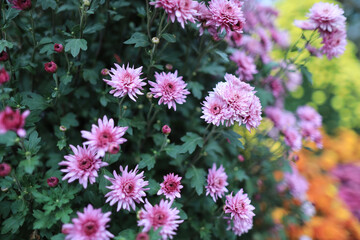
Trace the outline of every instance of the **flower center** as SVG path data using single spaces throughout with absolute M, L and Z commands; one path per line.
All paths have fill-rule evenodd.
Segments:
M 177 185 L 175 182 L 171 181 L 166 183 L 166 188 L 169 192 L 173 192 L 175 189 L 176 191 Z
M 98 142 L 101 147 L 109 146 L 107 145 L 112 142 L 113 142 L 113 139 L 111 134 L 108 131 L 105 131 L 101 132 L 98 136 Z
M 219 114 L 220 112 L 220 107 L 216 105 L 214 106 L 213 106 L 212 110 L 213 114 Z
M 123 187 L 123 191 L 127 194 L 131 194 L 134 190 L 134 184 L 132 182 L 128 182 L 124 184 Z
M 223 179 L 221 178 L 216 178 L 214 183 L 216 187 L 221 188 L 223 185 Z
M 167 218 L 166 214 L 165 213 L 161 211 L 157 211 L 154 215 L 153 222 L 153 226 L 156 227 L 162 226 L 165 225 Z
M 88 169 L 92 166 L 92 162 L 91 159 L 87 158 L 84 158 L 80 160 L 79 163 L 79 168 L 83 170 L 87 170 Z
M 130 85 L 133 81 L 132 77 L 129 73 L 125 73 L 123 81 L 125 85 Z
M 5 168 L 2 164 L 0 167 L 0 171 L 4 171 L 5 169 Z
M 87 221 L 83 226 L 83 230 L 87 236 L 90 236 L 97 232 L 98 227 L 96 222 L 91 220 Z

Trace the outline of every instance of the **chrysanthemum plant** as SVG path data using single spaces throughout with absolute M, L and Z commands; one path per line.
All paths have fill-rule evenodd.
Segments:
M 305 80 L 312 80 L 306 65 L 309 56 L 325 54 L 330 58 L 340 55 L 344 50 L 346 41 L 344 12 L 336 5 L 319 3 L 311 9 L 308 20 L 295 23 L 305 31 L 296 43 L 290 45 L 286 33 L 276 28 L 276 9 L 259 5 L 251 1 L 229 0 L 194 1 L 190 0 L 104 0 L 62 1 L 46 0 L 30 1 L 11 0 L 1 1 L 0 80 L 1 101 L 0 124 L 0 199 L 1 239 L 102 240 L 111 239 L 235 239 L 241 235 L 249 239 L 262 239 L 266 237 L 284 235 L 283 228 L 271 219 L 271 211 L 286 199 L 296 198 L 302 203 L 309 205 L 305 195 L 307 184 L 301 180 L 301 186 L 297 186 L 297 179 L 301 179 L 292 160 L 297 158 L 294 152 L 301 148 L 303 141 L 313 141 L 321 148 L 321 116 L 310 106 L 300 107 L 295 114 L 284 109 L 287 93 L 296 89 Z M 306 216 L 295 206 L 290 223 L 302 224 Z M 284 60 L 274 60 L 270 54 L 273 48 L 283 50 Z M 283 180 L 274 177 L 273 171 L 288 171 Z M 318 50 L 311 44 L 320 37 L 323 46 Z

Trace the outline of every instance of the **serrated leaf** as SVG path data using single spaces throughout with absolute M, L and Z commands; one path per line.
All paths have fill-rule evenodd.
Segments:
M 65 126 L 67 128 L 73 127 L 77 127 L 79 124 L 79 123 L 76 118 L 76 115 L 73 113 L 69 113 L 67 114 L 63 117 L 61 119 L 61 125 Z
M 198 99 L 201 99 L 202 97 L 202 90 L 204 90 L 204 86 L 198 82 L 195 82 L 193 81 L 188 83 L 188 88 L 190 89 L 194 96 L 195 97 Z
M 91 34 L 99 31 L 103 29 L 104 29 L 105 26 L 104 25 L 99 23 L 94 23 L 96 24 L 90 25 L 88 26 L 84 29 L 83 34 Z
M 149 154 L 142 154 L 141 157 L 141 161 L 139 163 L 139 168 L 141 169 L 147 167 L 148 170 L 151 170 L 154 166 L 156 161 L 154 156 Z
M 66 139 L 62 139 L 57 142 L 57 146 L 59 149 L 60 150 L 65 149 L 63 148 L 67 146 L 67 144 Z
M 87 49 L 87 41 L 84 39 L 68 39 L 66 40 L 65 51 L 68 52 L 70 51 L 73 57 L 75 57 L 80 53 L 80 49 L 84 51 L 88 50 Z
M 126 44 L 135 44 L 135 48 L 142 47 L 146 47 L 150 45 L 150 41 L 149 43 L 148 38 L 145 34 L 139 32 L 135 32 L 128 40 L 123 43 Z
M 62 77 L 61 75 L 60 82 L 63 83 L 65 85 L 69 84 L 72 80 L 73 76 L 71 75 L 63 75 Z
M 41 6 L 43 10 L 45 10 L 49 8 L 53 9 L 54 10 L 56 9 L 57 5 L 56 1 L 54 0 L 41 0 L 40 3 L 41 1 Z
M 164 33 L 163 35 L 162 33 L 162 37 L 167 41 L 171 43 L 175 43 L 176 41 L 176 36 L 174 34 Z
M 153 179 L 149 179 L 149 181 L 148 179 L 149 183 L 147 187 L 147 188 L 151 188 L 146 192 L 150 195 L 155 195 L 158 191 L 160 188 L 160 184 Z
M 0 42 L 0 52 L 1 52 L 6 48 L 10 49 L 13 48 L 14 44 L 13 46 L 13 43 L 3 39 L 1 39 Z
M 15 143 L 15 141 L 17 137 L 16 133 L 12 131 L 7 131 L 6 133 L 2 134 L 0 134 L 0 144 L 4 144 L 9 147 L 14 145 Z
M 11 7 L 10 7 L 6 10 L 5 11 L 5 16 L 6 22 L 8 22 L 18 16 L 21 11 L 22 10 L 18 10 Z
M 215 62 L 213 62 L 209 64 L 201 67 L 199 70 L 199 72 L 207 73 L 207 74 L 219 76 L 220 74 L 221 76 L 225 74 L 225 67 L 222 66 Z
M 313 84 L 312 75 L 312 73 L 308 71 L 308 68 L 306 66 L 302 65 L 301 64 L 300 68 L 303 78 L 304 79 L 310 83 L 311 84 Z
M 185 143 L 181 146 L 181 148 L 179 152 L 182 153 L 189 152 L 187 153 L 192 154 L 195 150 L 197 146 L 202 147 L 203 147 L 203 138 L 196 134 L 191 132 L 185 133 L 187 134 L 180 139 Z
M 18 230 L 20 226 L 22 226 L 25 220 L 24 216 L 20 214 L 16 214 L 18 215 L 13 215 L 5 220 L 4 222 L 3 220 L 1 232 L 3 234 L 10 233 L 8 232 L 14 233 Z
M 166 153 L 171 157 L 174 158 L 176 158 L 182 148 L 182 146 L 177 145 L 173 144 L 169 144 L 165 149 Z
M 224 137 L 228 139 L 230 142 L 230 144 L 235 145 L 233 146 L 239 147 L 243 149 L 244 147 L 242 143 L 239 139 L 241 138 L 241 135 L 240 135 L 235 132 L 231 130 L 227 131 L 223 131 L 223 133 Z
M 41 95 L 31 92 L 22 92 L 21 95 L 23 100 L 21 102 L 22 105 L 28 106 L 30 110 L 44 110 L 49 106 L 45 99 Z
M 205 182 L 206 178 L 205 180 L 206 173 L 203 169 L 199 169 L 192 166 L 192 167 L 188 169 L 186 173 L 185 178 L 190 180 L 190 183 L 191 187 L 195 188 L 196 191 L 198 195 L 201 195 L 203 191 L 203 189 Z

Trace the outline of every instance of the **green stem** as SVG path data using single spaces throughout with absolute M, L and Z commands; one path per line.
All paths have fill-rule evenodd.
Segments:
M 125 95 L 124 98 L 123 96 L 119 102 L 119 119 L 121 119 L 123 115 L 123 111 L 121 110 L 123 110 L 122 105 L 125 98 Z

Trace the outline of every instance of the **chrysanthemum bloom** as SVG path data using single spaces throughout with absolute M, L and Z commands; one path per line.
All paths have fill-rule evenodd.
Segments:
M 111 146 L 113 149 L 113 144 L 120 145 L 127 141 L 125 138 L 122 138 L 128 128 L 129 127 L 120 127 L 114 126 L 114 121 L 112 118 L 108 120 L 107 116 L 104 116 L 102 120 L 98 118 L 98 127 L 94 124 L 92 125 L 91 132 L 85 130 L 81 131 L 82 137 L 89 140 L 83 143 L 89 146 L 93 151 L 97 152 L 97 156 L 101 157 L 105 156 L 105 152 L 109 151 Z
M 144 191 L 149 190 L 149 188 L 143 188 L 148 185 L 148 181 L 144 181 L 144 175 L 143 177 L 144 171 L 138 174 L 138 166 L 133 170 L 128 171 L 128 166 L 124 167 L 120 166 L 121 175 L 117 175 L 116 171 L 113 171 L 114 178 L 106 176 L 104 177 L 112 183 L 112 185 L 106 187 L 111 190 L 104 196 L 107 197 L 106 202 L 110 202 L 110 207 L 117 203 L 117 211 L 123 208 L 129 211 L 131 210 L 130 207 L 134 210 L 136 209 L 135 203 L 144 203 L 143 199 L 146 195 Z
M 216 28 L 220 28 L 220 31 L 226 30 L 227 33 L 232 31 L 241 33 L 245 22 L 245 19 L 241 8 L 242 2 L 237 0 L 211 0 L 209 3 L 209 10 L 213 17 L 207 21 L 207 26 L 215 26 Z
M 267 107 L 265 111 L 266 115 L 274 124 L 274 126 L 280 130 L 285 130 L 286 128 L 295 126 L 296 122 L 296 119 L 293 113 L 277 107 L 276 107 L 271 106 Z
M 256 66 L 254 63 L 254 59 L 250 56 L 248 56 L 242 51 L 236 51 L 230 56 L 230 60 L 231 60 L 237 64 L 238 68 L 239 69 L 235 72 L 239 75 L 239 78 L 245 80 L 245 81 L 249 81 L 253 79 L 253 75 L 257 73 Z
M 309 122 L 315 126 L 313 127 L 317 127 L 318 128 L 322 126 L 322 118 L 320 114 L 312 107 L 308 106 L 301 106 L 297 108 L 296 112 L 301 121 Z
M 60 180 L 56 177 L 51 177 L 47 179 L 47 183 L 49 187 L 56 187 L 58 185 L 59 181 Z
M 162 128 L 162 133 L 166 135 L 169 135 L 171 133 L 171 129 L 168 125 L 164 125 Z
M 332 3 L 328 3 L 320 2 L 319 3 L 315 3 L 310 10 L 310 13 L 306 16 L 308 16 L 311 22 L 313 22 L 320 31 L 331 32 L 337 29 L 342 29 L 342 31 L 345 27 L 345 24 L 346 18 L 343 16 L 344 12 L 339 6 Z
M 62 228 L 62 232 L 66 235 L 64 240 L 109 240 L 115 236 L 106 230 L 111 219 L 110 218 L 111 212 L 102 213 L 101 209 L 94 209 L 92 205 L 90 204 L 84 208 L 84 213 L 77 212 L 78 218 L 72 218 L 72 224 L 64 224 Z
M 296 165 L 292 165 L 292 172 L 290 173 L 286 172 L 284 175 L 284 179 L 285 185 L 289 188 L 290 192 L 294 198 L 296 198 L 301 201 L 305 201 L 307 197 L 306 198 L 306 194 L 308 189 L 308 183 L 306 179 L 300 174 L 295 166 Z
M 113 143 L 109 145 L 108 152 L 111 154 L 117 154 L 119 152 L 120 148 L 118 144 L 114 143 Z
M 231 230 L 236 234 L 234 235 L 240 236 L 245 233 L 246 233 L 250 230 L 251 230 L 253 226 L 253 222 L 252 218 L 250 219 L 244 219 L 238 218 L 240 219 L 234 219 L 232 222 Z M 230 225 L 229 226 L 230 228 Z
M 160 234 L 163 240 L 170 238 L 171 240 L 175 234 L 176 236 L 176 231 L 178 227 L 184 220 L 180 220 L 179 211 L 177 208 L 171 208 L 171 202 L 162 199 L 159 204 L 153 206 L 149 203 L 147 199 L 143 209 L 141 209 L 139 216 L 140 220 L 138 222 L 138 226 L 143 226 L 143 232 L 148 232 L 152 228 L 156 230 L 161 227 Z
M 316 210 L 314 206 L 311 202 L 307 201 L 306 201 L 302 203 L 301 208 L 302 212 L 309 218 L 310 218 L 314 216 L 316 212 Z
M 156 71 L 155 76 L 156 82 L 149 81 L 149 84 L 154 88 L 150 88 L 151 93 L 153 94 L 154 98 L 160 98 L 158 102 L 159 105 L 162 104 L 168 105 L 169 110 L 172 106 L 176 112 L 176 103 L 181 104 L 185 103 L 186 95 L 191 94 L 185 87 L 188 85 L 181 79 L 184 77 L 180 76 L 178 78 L 178 72 L 176 71 L 173 73 L 164 73 L 166 72 L 157 73 Z
M 0 134 L 4 134 L 8 131 L 12 131 L 16 132 L 19 137 L 24 137 L 26 136 L 26 132 L 23 128 L 25 124 L 25 120 L 30 113 L 29 109 L 25 111 L 21 114 L 19 109 L 18 109 L 14 111 L 9 107 L 7 106 L 4 111 L 0 112 Z
M 206 123 L 211 123 L 217 126 L 224 123 L 227 120 L 231 117 L 231 113 L 230 113 L 226 102 L 218 95 L 214 93 L 210 93 L 210 95 L 206 97 L 204 102 L 202 104 L 203 115 L 200 117 L 205 120 Z
M 7 61 L 9 57 L 7 52 L 3 51 L 1 52 L 0 53 L 0 62 L 3 61 Z
M 286 70 L 287 81 L 285 84 L 286 88 L 290 91 L 295 91 L 302 83 L 302 75 L 297 69 L 295 65 L 289 65 L 287 69 L 289 70 L 287 72 Z
M 324 44 L 320 49 L 320 50 L 330 61 L 333 57 L 337 57 L 341 55 L 345 52 L 345 50 L 347 43 L 346 37 L 346 33 L 347 32 L 338 30 L 339 31 L 334 31 L 330 34 L 323 35 L 323 39 L 322 43 Z
M 158 195 L 164 194 L 166 198 L 172 200 L 176 198 L 181 198 L 180 191 L 183 187 L 180 182 L 182 178 L 177 175 L 173 174 L 175 173 L 171 173 L 164 176 L 164 180 L 160 185 L 161 189 L 157 192 L 157 196 Z
M 316 23 L 306 20 L 305 21 L 299 20 L 295 20 L 294 23 L 295 26 L 300 28 L 304 30 L 315 30 L 317 27 Z
M 9 164 L 5 163 L 0 163 L 0 176 L 3 177 L 8 176 L 10 174 L 11 170 L 11 166 Z
M 67 181 L 70 183 L 78 179 L 80 184 L 86 189 L 88 184 L 88 180 L 92 185 L 98 176 L 98 172 L 101 167 L 109 165 L 105 162 L 104 162 L 96 156 L 96 152 L 92 149 L 84 145 L 83 147 L 70 145 L 74 155 L 68 155 L 63 157 L 66 159 L 58 164 L 62 166 L 66 166 L 66 168 L 60 170 L 66 173 L 62 180 L 70 179 Z
M 252 219 L 255 215 L 252 211 L 256 208 L 251 204 L 251 202 L 247 195 L 243 193 L 243 189 L 240 189 L 238 193 L 234 196 L 231 194 L 226 196 L 226 199 L 224 209 L 225 213 L 230 213 L 231 217 L 231 219 L 233 219 L 236 221 L 240 219 L 248 219 L 248 220 Z
M 10 0 L 9 2 L 14 5 L 12 7 L 18 10 L 27 10 L 31 8 L 32 4 L 31 5 L 31 0 Z
M 302 145 L 302 139 L 301 135 L 298 130 L 294 127 L 289 127 L 284 130 L 283 131 L 285 144 L 286 144 L 290 147 L 292 151 L 298 151 L 301 149 Z
M 44 64 L 44 67 L 45 71 L 49 72 L 50 73 L 55 73 L 57 70 L 57 66 L 55 62 L 51 61 L 52 62 L 48 62 Z
M 136 102 L 137 95 L 144 95 L 141 91 L 146 84 L 147 83 L 143 82 L 146 78 L 139 78 L 142 74 L 142 67 L 137 68 L 129 67 L 129 63 L 125 69 L 125 65 L 121 66 L 115 63 L 116 68 L 111 68 L 110 73 L 111 80 L 103 79 L 105 82 L 113 88 L 109 93 L 112 94 L 116 97 L 122 98 L 127 94 L 132 100 Z
M 290 46 L 289 37 L 289 36 L 288 32 L 284 31 L 279 31 L 274 28 L 269 30 L 271 31 L 270 32 L 272 40 L 279 46 L 282 48 L 286 48 Z
M 206 23 L 212 16 L 208 8 L 204 2 L 199 2 L 196 9 L 198 14 L 197 13 L 196 20 L 198 23 L 197 27 L 199 27 L 199 31 L 201 37 L 202 36 L 204 32 L 207 27 Z
M 198 2 L 191 0 L 157 0 L 154 2 L 150 2 L 151 5 L 155 5 L 155 8 L 163 8 L 168 15 L 170 19 L 174 24 L 176 18 L 181 25 L 183 29 L 188 20 L 189 21 L 195 23 L 195 18 L 197 14 L 197 8 Z
M 10 79 L 10 77 L 6 70 L 3 68 L 0 70 L 0 86 L 5 83 L 9 81 Z
M 224 169 L 222 165 L 220 165 L 219 169 L 216 169 L 216 164 L 214 163 L 211 169 L 208 170 L 207 182 L 206 191 L 206 196 L 210 194 L 214 201 L 215 203 L 218 198 L 222 198 L 222 196 L 229 190 L 225 187 L 228 185 L 227 178 L 228 177 L 224 170 Z
M 247 116 L 243 118 L 243 123 L 246 124 L 246 127 L 248 131 L 251 131 L 251 129 L 256 128 L 260 125 L 262 118 L 261 116 L 262 112 L 262 108 L 260 100 L 257 96 L 253 95 L 252 99 L 250 103 L 248 115 Z
M 300 128 L 301 136 L 306 140 L 315 142 L 318 148 L 321 149 L 323 145 L 322 144 L 322 135 L 318 127 L 316 127 L 313 123 L 305 121 L 300 122 Z
M 54 51 L 60 53 L 63 51 L 63 45 L 61 44 L 56 43 L 55 45 L 54 43 Z

